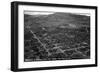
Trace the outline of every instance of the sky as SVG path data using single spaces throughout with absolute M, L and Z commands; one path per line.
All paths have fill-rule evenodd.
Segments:
M 24 14 L 35 15 L 49 15 L 55 13 L 53 12 L 46 12 L 36 11 L 38 12 L 34 11 L 25 11 Z
M 47 15 L 54 14 L 56 12 L 52 12 L 40 11 L 24 11 L 24 14 L 35 15 Z M 81 15 L 90 16 L 90 14 L 86 13 L 88 14 L 79 13 L 75 13 L 73 14 Z

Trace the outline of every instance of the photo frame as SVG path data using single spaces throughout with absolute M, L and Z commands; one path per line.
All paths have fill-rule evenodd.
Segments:
M 15 1 L 11 3 L 11 70 L 14 71 L 27 71 L 44 70 L 57 69 L 74 68 L 89 67 L 93 67 L 97 66 L 97 6 L 90 6 L 78 5 L 58 4 L 41 3 L 29 2 L 19 2 Z

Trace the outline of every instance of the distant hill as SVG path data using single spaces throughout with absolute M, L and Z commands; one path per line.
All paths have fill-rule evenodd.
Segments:
M 28 25 L 32 25 L 30 26 L 34 28 L 35 27 L 36 29 L 37 26 L 48 27 L 53 27 L 51 28 L 55 27 L 59 27 L 64 28 L 62 27 L 69 28 L 76 28 L 86 26 L 84 27 L 89 27 L 90 25 L 90 16 L 82 15 L 74 14 L 70 13 L 66 13 L 56 12 L 56 13 L 48 15 L 29 15 L 25 14 L 25 19 L 24 17 L 25 21 L 25 25 L 27 26 Z

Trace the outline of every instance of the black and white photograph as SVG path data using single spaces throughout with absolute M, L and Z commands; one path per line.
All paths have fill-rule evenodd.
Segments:
M 90 59 L 90 31 L 90 14 L 78 13 L 77 14 L 73 13 L 54 12 L 34 11 L 24 11 L 24 60 L 25 62 L 38 61 L 44 61 L 61 60 L 66 60 L 83 59 Z
M 40 70 L 56 69 L 71 68 L 90 67 L 98 66 L 97 65 L 97 7 L 95 6 L 76 5 L 62 4 L 57 4 L 41 3 L 21 2 L 12 2 L 11 9 L 11 54 L 11 70 L 14 71 L 21 71 Z

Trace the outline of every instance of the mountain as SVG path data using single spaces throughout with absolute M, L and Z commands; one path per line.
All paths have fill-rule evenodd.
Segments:
M 80 15 L 72 13 L 71 13 L 64 13 L 58 12 L 48 15 L 29 15 L 25 14 L 25 18 L 24 19 L 26 27 L 27 25 L 31 25 L 31 27 L 35 29 L 37 27 L 41 27 L 39 26 L 46 27 L 50 27 L 50 29 L 54 29 L 55 27 L 68 28 L 73 28 L 86 27 L 90 27 L 90 16 L 82 15 L 78 14 Z

